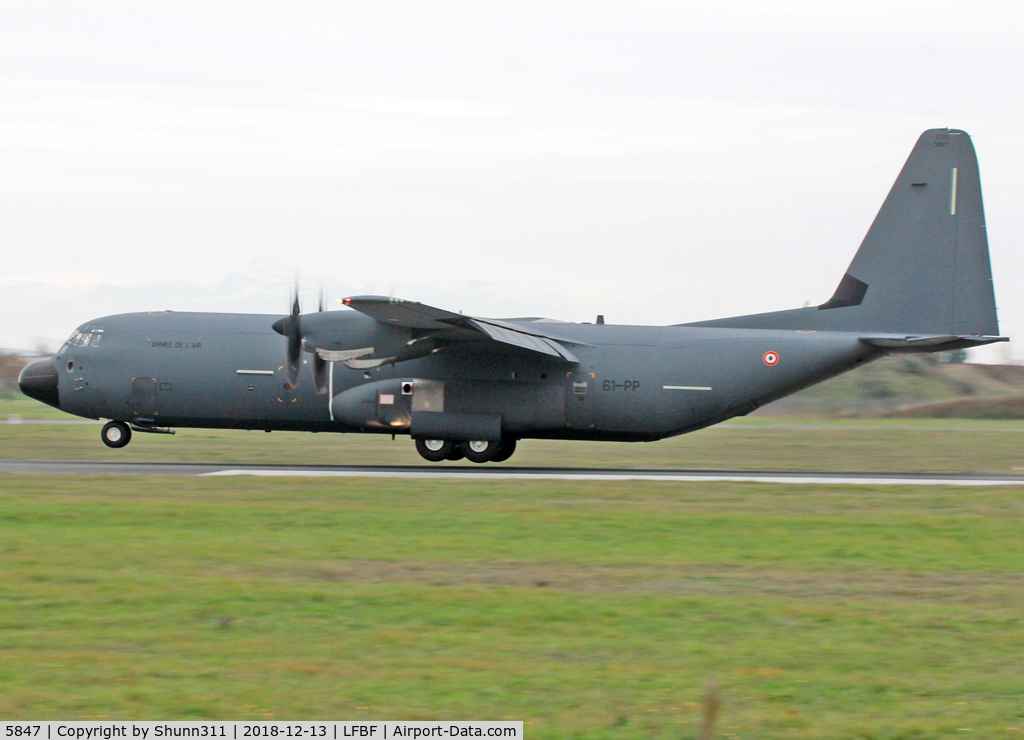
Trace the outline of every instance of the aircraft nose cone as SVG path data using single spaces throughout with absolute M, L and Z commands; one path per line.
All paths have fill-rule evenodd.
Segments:
M 27 396 L 60 409 L 59 399 L 58 384 L 59 375 L 51 359 L 32 362 L 22 370 L 18 382 L 21 392 Z

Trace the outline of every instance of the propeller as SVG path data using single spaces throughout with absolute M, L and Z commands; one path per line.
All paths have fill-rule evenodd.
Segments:
M 314 386 L 317 395 L 325 395 L 328 391 L 328 363 L 318 355 L 315 351 L 313 354 L 313 360 L 311 364 Z M 318 312 L 325 312 L 326 294 L 326 289 L 324 283 L 321 281 Z
M 302 349 L 301 314 L 299 299 L 299 289 L 297 278 L 292 289 L 290 314 L 286 317 L 274 322 L 272 328 L 278 333 L 283 335 L 286 339 L 286 352 L 287 388 L 297 387 L 301 353 Z
M 290 314 L 287 320 L 285 335 L 287 339 L 287 361 L 286 365 L 289 385 L 293 388 L 298 386 L 298 377 L 302 344 L 301 317 L 298 280 L 296 280 L 292 293 L 292 302 Z
M 287 390 L 298 387 L 304 340 L 301 311 L 299 299 L 299 284 L 297 278 L 291 292 L 291 306 L 289 315 L 274 322 L 272 328 L 286 338 L 286 348 Z M 313 351 L 311 370 L 316 394 L 321 396 L 329 392 L 329 363 Z M 321 283 L 318 312 L 324 312 L 326 308 L 326 287 Z

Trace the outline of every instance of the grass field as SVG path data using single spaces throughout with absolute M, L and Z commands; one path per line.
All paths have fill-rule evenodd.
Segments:
M 1024 654 L 1022 501 L 1016 489 L 815 488 L 763 484 L 581 483 L 502 483 L 307 479 L 249 480 L 4 475 L 0 480 L 0 716 L 7 718 L 523 718 L 532 737 L 693 737 L 702 688 L 715 676 L 723 690 L 722 737 L 922 738 L 952 736 L 969 727 L 976 736 L 1013 736 L 1024 724 L 1020 655 Z
M 1018 488 L 868 487 L 725 483 L 428 481 L 0 475 L 0 719 L 270 719 L 524 719 L 529 738 L 696 738 L 703 690 L 714 679 L 722 689 L 719 738 L 857 738 L 1020 737 L 1024 731 L 1024 492 Z M 1015 422 L 754 420 L 650 445 L 524 444 L 519 464 L 555 464 L 1007 471 L 1023 465 L 1024 427 Z M 2 458 L 418 462 L 407 440 L 315 435 L 185 431 L 175 438 L 139 436 L 120 454 L 99 444 L 97 427 L 1 425 Z

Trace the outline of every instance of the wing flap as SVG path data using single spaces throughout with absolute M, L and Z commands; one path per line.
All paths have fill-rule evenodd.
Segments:
M 448 311 L 416 302 L 378 296 L 358 296 L 343 299 L 341 303 L 362 313 L 384 324 L 429 332 L 431 337 L 451 342 L 488 340 L 557 358 L 572 364 L 579 363 L 578 358 L 561 344 L 561 340 L 503 321 L 474 317 Z
M 571 363 L 579 363 L 578 358 L 557 342 L 544 337 L 508 328 L 484 321 L 473 319 L 472 324 L 489 337 L 498 342 L 527 349 L 536 352 L 564 359 Z

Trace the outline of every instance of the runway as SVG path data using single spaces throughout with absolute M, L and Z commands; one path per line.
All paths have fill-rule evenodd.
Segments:
M 610 468 L 565 468 L 513 467 L 330 465 L 302 465 L 112 462 L 0 460 L 0 473 L 62 474 L 89 475 L 101 474 L 203 476 L 312 477 L 344 477 L 469 480 L 561 480 L 624 481 L 628 480 L 706 482 L 722 481 L 830 485 L 920 485 L 965 486 L 1024 485 L 1024 475 L 1013 474 L 915 473 L 802 471 L 782 470 L 634 469 Z

